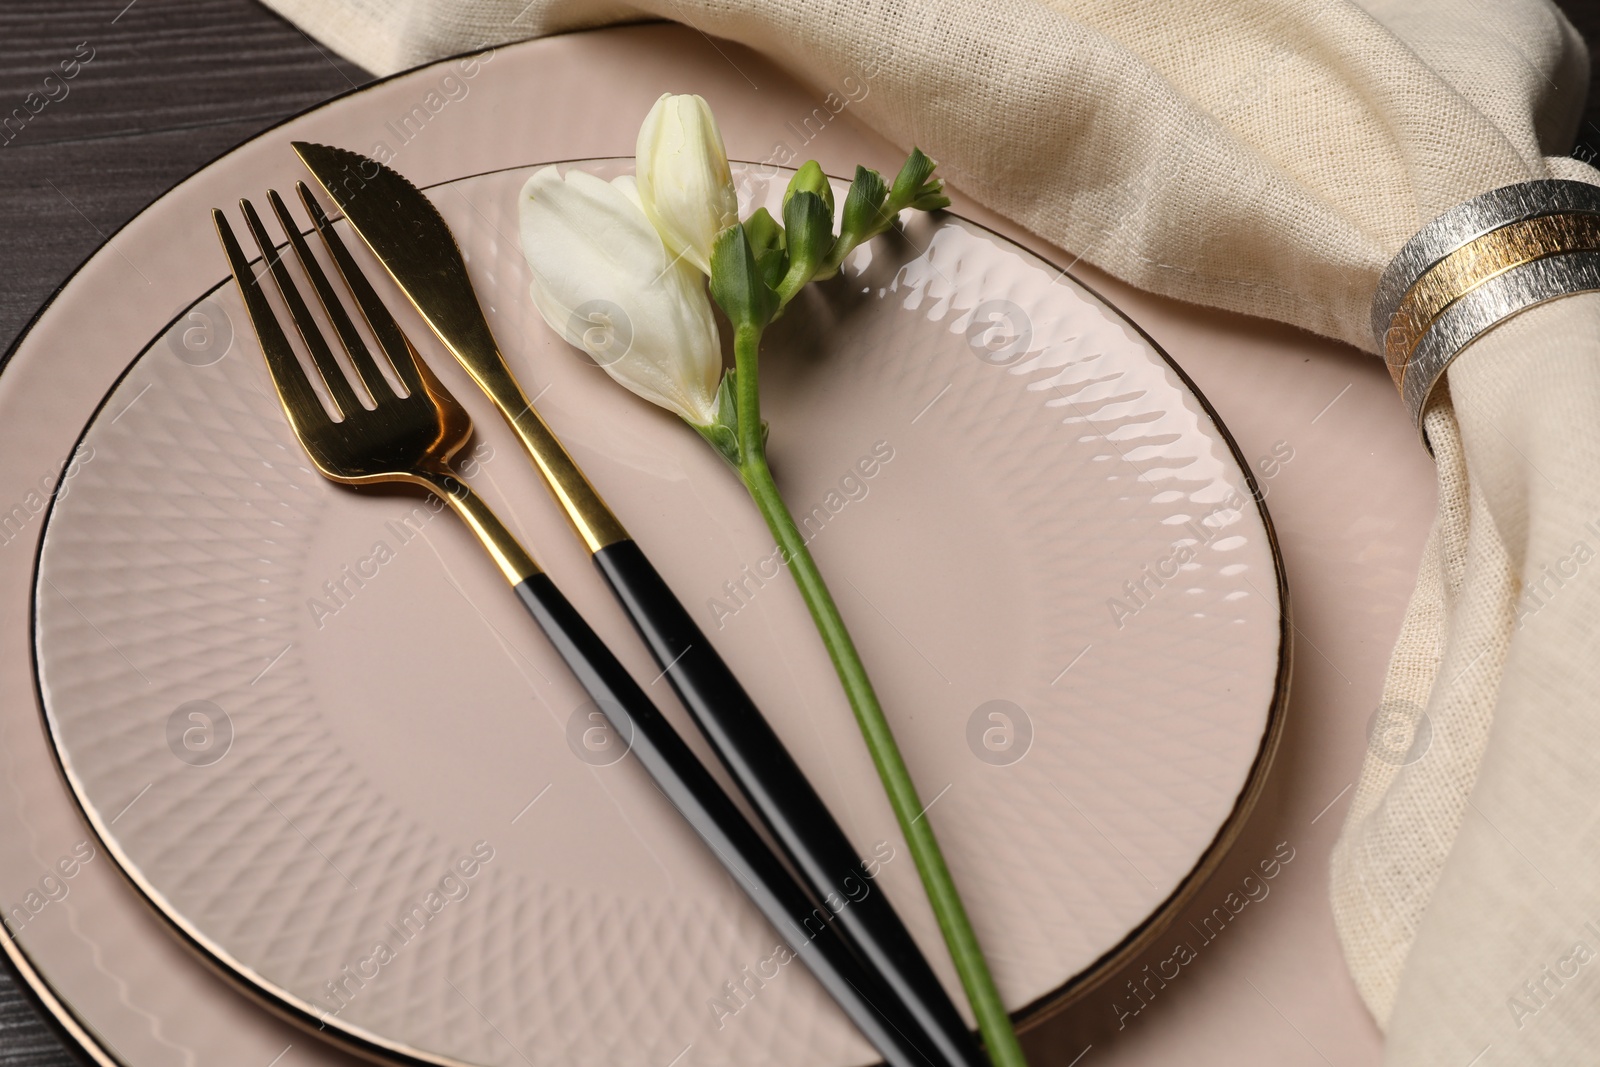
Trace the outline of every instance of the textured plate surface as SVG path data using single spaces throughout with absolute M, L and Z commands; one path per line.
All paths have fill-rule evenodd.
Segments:
M 425 185 L 535 161 L 631 154 L 638 120 L 664 87 L 708 97 L 735 157 L 780 160 L 801 151 L 841 174 L 860 161 L 885 171 L 903 156 L 856 121 L 875 107 L 879 85 L 864 70 L 854 99 L 819 135 L 806 123 L 830 86 L 803 86 L 748 50 L 676 26 L 648 25 L 557 37 L 500 49 L 466 75 L 454 60 L 409 72 L 313 110 L 229 153 L 150 206 L 75 274 L 12 352 L 0 376 L 0 900 L 8 933 L 0 948 L 95 1062 L 176 1067 L 197 1064 L 347 1065 L 363 1061 L 276 1018 L 197 959 L 121 875 L 61 780 L 39 709 L 30 625 L 45 504 L 79 437 L 120 375 L 147 346 L 205 346 L 201 322 L 173 318 L 222 279 L 207 210 L 305 176 L 288 145 L 297 138 L 371 149 L 382 141 L 408 176 Z M 1198 380 L 1227 419 L 1269 496 L 1295 591 L 1296 681 L 1276 768 L 1240 836 L 1165 934 L 1120 966 L 1113 979 L 1023 1035 L 1036 1067 L 1136 1067 L 1177 1062 L 1213 1067 L 1253 1063 L 1369 1065 L 1381 1061 L 1381 1038 L 1350 983 L 1328 915 L 1325 863 L 1363 756 L 1389 653 L 1433 513 L 1433 471 L 1380 363 L 1352 349 L 1257 320 L 1206 311 L 1133 290 L 1081 264 L 1074 268 L 1115 300 Z M 1260 906 L 1253 902 L 1216 942 L 1194 933 L 1267 857 L 1297 853 Z M 1147 981 L 1141 968 L 1168 969 L 1178 940 L 1199 954 L 1151 1003 L 1134 996 L 1123 979 Z M 550 524 L 546 558 L 578 593 L 585 566 L 559 525 Z M 957 206 L 1062 264 L 1074 258 L 983 212 L 957 192 Z M 551 519 L 535 484 L 515 490 L 529 528 Z M 429 99 L 444 108 L 423 124 L 414 108 Z M 516 466 L 490 462 L 500 484 Z M 253 664 L 252 677 L 269 664 L 273 648 Z M 514 825 L 526 826 L 552 791 Z M 1144 858 L 1113 836 L 1135 863 Z
M 348 491 L 316 476 L 289 434 L 231 285 L 198 302 L 187 343 L 152 345 L 116 384 L 83 437 L 79 462 L 53 509 L 40 558 L 36 642 L 45 709 L 69 778 L 110 850 L 150 897 L 207 951 L 329 1027 L 430 1059 L 500 1065 L 522 1061 L 658 1066 L 692 1045 L 697 1063 L 864 1063 L 873 1055 L 801 969 L 776 966 L 775 937 L 627 758 L 594 729 L 583 695 L 523 616 L 463 529 L 415 495 Z M 1009 1003 L 1045 997 L 1114 948 L 1180 888 L 1234 810 L 1262 744 L 1280 675 L 1280 610 L 1273 546 L 1230 445 L 1177 373 L 1133 327 L 1058 270 L 984 229 L 948 216 L 858 254 L 838 280 L 775 331 L 764 377 L 774 465 L 867 657 Z M 430 192 L 456 232 L 515 371 L 775 723 L 955 989 L 908 857 L 799 599 L 776 569 L 771 542 L 733 479 L 693 433 L 614 386 L 543 326 L 526 297 L 527 271 L 514 240 L 519 169 L 445 183 Z M 509 513 L 547 566 L 645 684 L 657 676 L 494 413 L 430 343 L 423 350 L 476 416 L 480 438 L 461 472 Z M 747 204 L 779 197 L 784 177 L 742 174 Z

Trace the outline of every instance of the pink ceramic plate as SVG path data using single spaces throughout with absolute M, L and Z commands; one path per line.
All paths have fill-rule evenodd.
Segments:
M 693 1063 L 854 1064 L 874 1057 L 805 973 L 771 964 L 776 938 L 636 768 L 594 731 L 582 694 L 514 605 L 465 531 L 416 496 L 336 488 L 312 472 L 284 422 L 202 210 L 297 179 L 288 140 L 305 137 L 370 150 L 388 133 L 395 165 L 429 189 L 457 233 L 504 348 L 531 394 L 753 693 L 880 877 L 953 991 L 956 987 L 906 851 L 808 620 L 738 484 L 696 436 L 618 388 L 545 329 L 530 305 L 516 234 L 515 195 L 533 164 L 623 151 L 639 116 L 662 87 L 704 92 L 725 122 L 733 154 L 782 128 L 783 100 L 753 107 L 718 65 L 667 58 L 656 29 L 542 41 L 471 62 L 424 68 L 297 119 L 232 153 L 157 203 L 82 271 L 19 348 L 0 386 L 10 480 L 62 485 L 52 505 L 28 500 L 0 564 L 11 604 L 32 595 L 38 691 L 66 778 L 93 831 L 71 831 L 67 798 L 35 785 L 0 843 L 28 859 L 78 895 L 28 912 L 17 941 L 77 1011 L 126 1062 L 160 1062 L 160 1046 L 268 1049 L 286 1037 L 181 957 L 106 874 L 113 861 L 188 943 L 281 1011 L 357 1047 L 435 1062 L 665 1064 L 693 1049 Z M 774 463 L 869 662 L 1009 1004 L 1056 1005 L 1149 935 L 1224 846 L 1259 784 L 1287 681 L 1281 577 L 1271 531 L 1232 443 L 1190 384 L 1135 327 L 1061 271 L 995 234 L 950 215 L 874 245 L 775 335 L 764 375 Z M 480 438 L 461 472 L 495 502 L 644 684 L 657 674 L 493 411 L 415 322 L 411 336 L 476 418 Z M 572 83 L 600 51 L 636 64 L 635 75 L 519 138 L 505 133 L 518 102 Z M 251 1021 L 231 1034 L 175 1018 L 169 987 Z M 892 164 L 892 153 L 840 126 L 823 165 Z M 739 168 L 745 206 L 776 200 L 786 176 L 755 164 Z M 34 760 L 39 728 L 14 709 L 4 724 L 7 757 Z M 141 944 L 142 962 L 84 967 L 79 944 Z M 406 121 L 407 102 L 435 90 L 451 111 Z M 9 619 L 4 654 L 28 662 L 22 615 Z M 650 690 L 698 746 L 670 692 Z M 610 174 L 627 162 L 575 164 Z

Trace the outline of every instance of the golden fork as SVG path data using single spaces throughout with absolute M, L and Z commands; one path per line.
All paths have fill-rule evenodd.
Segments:
M 269 203 L 373 407 L 363 406 L 254 207 L 245 199 L 239 204 L 254 241 L 336 412 L 327 412 L 222 210 L 213 211 L 214 223 L 289 423 L 319 471 L 334 481 L 355 485 L 394 482 L 417 484 L 442 497 L 474 531 L 526 608 L 642 766 L 854 1022 L 893 1067 L 912 1067 L 940 1062 L 908 1039 L 909 1021 L 877 972 L 861 963 L 824 912 L 814 906 L 803 889 L 624 668 L 482 498 L 452 474 L 448 465 L 473 433 L 470 416 L 429 370 L 376 294 L 304 183 L 296 189 L 332 262 L 405 391 L 402 396 L 386 378 L 279 194 L 268 191 Z
M 405 482 L 423 486 L 441 497 L 466 521 L 513 586 L 541 572 L 539 567 L 478 494 L 451 473 L 449 464 L 473 433 L 470 416 L 423 363 L 358 268 L 303 182 L 299 193 L 335 265 L 407 394 L 399 395 L 383 374 L 276 190 L 268 193 L 269 202 L 364 388 L 376 405 L 371 411 L 362 405 L 300 293 L 282 256 L 273 254 L 274 245 L 250 201 L 241 200 L 241 209 L 291 317 L 341 418 L 335 422 L 325 411 L 221 210 L 212 215 L 290 425 L 320 472 L 332 480 L 349 484 Z

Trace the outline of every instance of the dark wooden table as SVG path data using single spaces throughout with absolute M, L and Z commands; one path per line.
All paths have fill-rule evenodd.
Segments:
M 20 129 L 0 127 L 0 351 L 6 351 L 57 287 L 120 226 L 174 184 L 227 150 L 288 116 L 369 80 L 372 75 L 326 51 L 288 23 L 251 0 L 65 0 L 51 3 L 0 2 L 0 116 L 7 115 L 64 63 L 92 55 L 62 90 Z M 0 966 L 0 1067 L 63 1067 L 79 1062 L 18 988 L 10 971 Z
M 176 182 L 233 146 L 285 117 L 371 79 L 368 73 L 332 54 L 251 0 L 65 0 L 52 4 L 7 0 L 0 8 L 0 117 L 43 86 L 44 77 L 65 62 L 76 75 L 24 125 L 0 129 L 0 351 L 6 351 L 50 295 L 114 230 Z M 77 1061 L 17 987 L 11 973 L 0 967 L 0 1067 L 65 1067 Z M 1587 41 L 1600 40 L 1600 0 L 1559 0 Z M 1600 107 L 1593 92 L 1576 154 L 1591 160 L 1600 156 Z

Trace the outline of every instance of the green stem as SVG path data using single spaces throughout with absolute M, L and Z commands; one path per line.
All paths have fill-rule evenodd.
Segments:
M 824 643 L 855 716 L 908 846 L 973 1011 L 993 1067 L 1027 1067 L 1023 1054 L 918 794 L 857 650 L 801 532 L 778 491 L 765 456 L 765 438 L 760 419 L 757 366 L 761 327 L 746 326 L 735 329 L 736 397 L 740 444 L 739 474 L 777 542 Z

